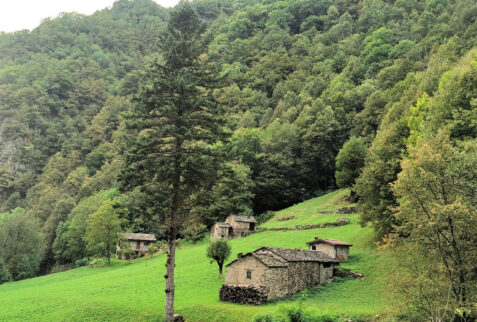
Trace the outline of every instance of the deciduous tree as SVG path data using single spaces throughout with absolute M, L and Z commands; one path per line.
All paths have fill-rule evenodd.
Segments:
M 119 241 L 119 234 L 121 231 L 121 224 L 122 222 L 114 208 L 112 201 L 108 200 L 107 199 L 97 211 L 88 217 L 85 238 L 87 243 L 87 247 L 90 252 L 94 254 L 99 254 L 107 257 L 108 265 L 110 265 L 111 254 L 114 252 Z
M 215 260 L 217 263 L 219 267 L 219 279 L 222 278 L 223 266 L 224 263 L 230 255 L 231 251 L 231 247 L 229 242 L 225 239 L 218 239 L 213 241 L 212 240 L 207 250 L 207 255 L 211 260 Z

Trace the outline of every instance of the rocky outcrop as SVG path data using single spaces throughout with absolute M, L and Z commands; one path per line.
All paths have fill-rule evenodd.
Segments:
M 355 272 L 349 269 L 344 268 L 340 267 L 336 267 L 334 270 L 334 276 L 343 277 L 349 277 L 359 279 L 361 279 L 365 277 L 365 275 L 360 273 Z
M 220 301 L 227 302 L 242 304 L 246 304 L 257 305 L 263 304 L 267 302 L 267 292 L 265 286 L 244 286 L 230 285 L 224 284 L 221 288 L 219 294 Z

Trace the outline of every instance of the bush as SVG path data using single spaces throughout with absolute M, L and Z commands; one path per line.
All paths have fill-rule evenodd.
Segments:
M 311 321 L 311 319 L 305 311 L 300 307 L 288 307 L 290 308 L 286 309 L 286 313 L 291 322 L 304 322 Z
M 254 317 L 254 322 L 279 322 L 283 321 L 283 319 L 276 316 L 272 313 L 263 313 Z
M 84 258 L 83 259 L 79 259 L 75 261 L 75 267 L 78 268 L 84 266 L 88 264 L 88 260 Z
M 11 275 L 5 266 L 3 261 L 0 258 L 0 284 L 2 284 L 6 282 L 8 282 L 12 280 L 12 276 Z
M 257 225 L 259 225 L 271 219 L 275 214 L 275 212 L 273 211 L 268 211 L 266 212 L 261 214 L 255 217 L 256 221 L 257 221 Z

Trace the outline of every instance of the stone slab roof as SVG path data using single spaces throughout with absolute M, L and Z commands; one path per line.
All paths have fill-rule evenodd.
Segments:
M 339 261 L 330 257 L 322 252 L 299 249 L 273 248 L 274 247 L 263 247 L 252 252 L 245 254 L 228 264 L 227 266 L 231 265 L 242 258 L 252 256 L 268 267 L 288 267 L 289 262 L 312 262 L 335 263 L 339 263 Z
M 252 253 L 251 252 L 252 256 L 256 258 L 264 264 L 269 267 L 288 267 L 288 262 L 279 256 L 270 251 L 266 249 L 259 249 Z
M 232 227 L 229 223 L 219 222 L 218 221 L 217 225 L 222 228 L 228 228 Z
M 121 234 L 129 240 L 142 241 L 156 241 L 156 239 L 154 235 L 152 234 L 134 233 L 123 233 L 125 234 Z
M 334 259 L 327 255 L 319 251 L 314 251 L 299 249 L 274 248 L 273 248 L 267 247 L 267 249 L 289 262 L 323 262 L 327 263 L 329 262 L 336 263 L 340 262 L 338 260 Z
M 232 216 L 235 221 L 242 222 L 256 223 L 256 220 L 253 218 L 245 216 Z
M 315 237 L 316 238 L 312 241 L 306 243 L 309 245 L 313 245 L 317 244 L 324 243 L 334 246 L 346 246 L 350 247 L 353 245 L 343 241 L 331 239 L 319 239 Z

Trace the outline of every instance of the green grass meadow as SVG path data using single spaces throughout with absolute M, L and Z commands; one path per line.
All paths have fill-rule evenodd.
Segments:
M 346 279 L 312 289 L 304 296 L 297 295 L 262 306 L 251 306 L 223 303 L 218 301 L 218 291 L 224 281 L 218 279 L 218 265 L 209 261 L 205 255 L 208 239 L 196 245 L 182 245 L 177 252 L 176 279 L 176 311 L 191 321 L 251 321 L 258 313 L 277 312 L 282 306 L 297 305 L 301 301 L 303 305 L 319 314 L 337 316 L 342 320 L 359 317 L 370 319 L 382 317 L 387 311 L 387 300 L 382 290 L 387 273 L 386 269 L 389 255 L 380 253 L 374 246 L 371 228 L 363 228 L 358 225 L 358 215 L 345 215 L 351 219 L 351 225 L 299 231 L 269 231 L 254 234 L 245 238 L 231 240 L 233 253 L 228 262 L 232 261 L 239 252 L 246 253 L 263 246 L 294 248 L 306 248 L 305 242 L 312 240 L 314 236 L 339 239 L 352 243 L 350 259 L 341 266 L 366 274 L 366 278 L 361 280 Z M 6 283 L 0 286 L 0 321 L 161 321 L 163 316 L 164 292 L 165 254 L 154 258 L 132 262 L 115 262 L 115 266 L 98 268 L 84 267 L 64 272 L 17 282 Z M 318 211 L 342 207 L 346 190 L 339 190 L 324 196 L 306 201 L 276 213 L 275 217 L 262 226 L 267 227 L 280 227 L 333 221 L 342 215 L 319 215 Z M 289 221 L 278 221 L 277 218 L 292 216 L 298 217 Z

